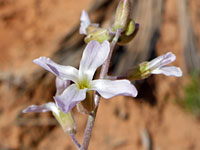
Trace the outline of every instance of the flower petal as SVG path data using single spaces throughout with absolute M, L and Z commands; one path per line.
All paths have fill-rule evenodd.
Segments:
M 91 81 L 97 68 L 103 64 L 107 58 L 109 54 L 110 50 L 110 45 L 108 41 L 104 41 L 101 45 L 99 42 L 95 41 L 92 41 L 88 43 L 83 53 L 82 58 L 80 63 L 79 74 L 80 72 L 79 76 L 84 76 L 86 75 Z
M 81 24 L 80 22 L 80 27 L 79 32 L 80 34 L 84 34 L 87 35 L 87 32 L 86 31 L 87 27 L 91 24 L 88 14 L 85 10 L 83 10 L 80 18 Z
M 56 95 L 61 95 L 64 90 L 70 85 L 70 80 L 63 80 L 57 77 L 56 78 L 56 86 L 57 92 L 56 90 Z
M 98 91 L 99 94 L 103 97 L 107 99 L 112 97 L 115 96 L 120 95 L 136 97 L 138 92 L 137 92 L 136 88 L 132 85 L 130 81 L 126 80 L 117 80 L 113 81 L 109 80 L 100 79 L 92 81 L 92 88 L 89 90 L 94 90 Z
M 69 112 L 77 103 L 85 99 L 86 95 L 86 93 L 87 89 L 81 89 L 81 90 L 77 88 L 77 85 L 73 84 L 71 85 L 66 89 L 64 91 L 60 96 L 55 96 L 54 99 L 62 111 L 65 113 Z
M 70 80 L 74 82 L 77 82 L 78 78 L 78 70 L 75 68 L 71 66 L 65 66 L 57 64 L 54 62 L 49 58 L 43 57 L 39 57 L 41 58 L 38 58 L 32 61 L 36 64 L 40 66 L 49 71 L 58 77 L 64 80 Z
M 151 68 L 152 70 L 158 68 L 159 68 L 168 64 L 172 62 L 176 59 L 176 56 L 171 52 L 169 52 L 165 54 L 158 57 L 154 59 L 149 62 L 148 69 Z
M 51 111 L 57 114 L 59 114 L 59 111 L 55 103 L 51 102 L 47 103 L 44 104 L 39 106 L 37 105 L 32 105 L 23 110 L 23 113 L 36 112 L 46 112 Z
M 171 76 L 180 77 L 182 76 L 182 72 L 180 68 L 179 67 L 171 66 L 165 66 L 167 67 L 162 67 L 158 69 L 153 70 L 151 73 L 154 74 L 163 74 L 167 76 Z

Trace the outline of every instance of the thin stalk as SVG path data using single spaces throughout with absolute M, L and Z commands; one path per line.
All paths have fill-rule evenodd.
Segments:
M 82 148 L 81 147 L 81 146 L 75 137 L 75 134 L 72 134 L 71 137 L 73 142 L 78 149 Z
M 90 116 L 89 114 L 88 119 L 84 134 L 82 145 L 80 149 L 81 150 L 88 150 L 88 148 L 91 136 L 92 130 L 93 129 L 96 116 L 97 111 L 98 109 L 98 105 L 100 100 L 100 96 L 96 93 L 94 98 L 96 105 L 96 107 L 94 111 L 90 113 Z M 115 36 L 112 41 L 110 47 L 110 52 L 107 59 L 106 60 L 103 65 L 101 69 L 100 76 L 100 77 L 98 78 L 103 79 L 107 76 L 110 63 L 110 62 L 114 48 L 118 40 L 121 33 L 121 32 L 122 31 L 118 30 L 115 35 Z

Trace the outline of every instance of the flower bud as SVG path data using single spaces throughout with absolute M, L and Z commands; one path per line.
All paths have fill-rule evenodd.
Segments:
M 137 66 L 138 67 L 132 69 L 128 75 L 127 79 L 132 81 L 137 80 L 148 78 L 151 74 L 151 71 L 147 69 L 148 67 L 148 62 L 144 62 L 140 64 Z
M 104 40 L 108 40 L 108 41 L 112 38 L 107 29 L 99 28 L 94 31 L 90 33 L 85 37 L 84 41 L 87 43 L 88 43 L 93 40 L 95 40 L 99 42 L 99 43 L 103 43 Z
M 131 19 L 128 24 L 125 32 L 125 35 L 128 36 L 132 35 L 135 30 L 136 26 L 134 20 Z
M 115 31 L 119 29 L 123 31 L 125 30 L 130 18 L 131 9 L 131 5 L 130 0 L 121 0 L 118 5 L 117 8 L 116 12 L 115 17 L 114 23 L 112 27 L 113 31 Z
M 82 113 L 83 114 L 88 114 L 92 111 L 94 110 L 95 106 L 94 99 L 94 95 L 93 91 L 87 91 L 85 100 L 84 100 L 77 104 L 77 107 L 78 111 Z
M 88 35 L 89 34 L 95 31 L 96 30 L 100 29 L 98 24 L 91 24 L 87 27 L 86 31 Z
M 139 29 L 139 24 L 136 23 L 136 25 L 133 20 L 131 20 L 128 25 L 126 31 L 121 34 L 121 36 L 120 36 L 117 44 L 120 45 L 124 45 L 131 41 L 136 35 Z
M 65 133 L 67 133 L 69 135 L 76 134 L 76 125 L 72 112 L 64 113 L 60 110 L 59 109 L 59 114 L 54 112 L 52 112 L 54 116 L 57 120 L 63 129 Z

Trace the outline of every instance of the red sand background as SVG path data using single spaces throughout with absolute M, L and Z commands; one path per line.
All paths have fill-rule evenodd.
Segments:
M 75 149 L 69 137 L 64 134 L 61 128 L 52 117 L 50 113 L 42 114 L 30 114 L 22 115 L 21 110 L 31 104 L 41 104 L 50 100 L 54 94 L 55 88 L 49 81 L 45 81 L 45 87 L 37 86 L 38 89 L 32 99 L 22 93 L 17 92 L 18 84 L 22 82 L 22 78 L 28 78 L 31 73 L 39 67 L 32 63 L 32 60 L 40 56 L 49 56 L 57 50 L 60 42 L 64 37 L 74 26 L 78 24 L 81 11 L 90 7 L 92 0 L 26 0 L 0 0 L 0 98 L 0 150 L 66 150 L 70 150 Z M 162 54 L 168 51 L 172 51 L 177 55 L 177 59 L 174 65 L 178 65 L 183 69 L 185 76 L 182 78 L 167 77 L 160 75 L 150 77 L 147 81 L 150 86 L 152 82 L 156 83 L 151 91 L 155 97 L 157 104 L 153 106 L 146 102 L 141 98 L 135 99 L 120 96 L 112 98 L 111 100 L 101 100 L 89 149 L 92 150 L 143 150 L 142 137 L 146 129 L 151 137 L 153 150 L 200 150 L 200 123 L 197 118 L 181 109 L 174 101 L 177 95 L 179 96 L 183 94 L 181 89 L 187 81 L 187 78 L 183 55 L 183 51 L 180 42 L 180 38 L 177 14 L 177 1 L 173 0 L 166 0 L 164 5 L 165 9 L 162 26 L 160 26 L 160 36 L 156 45 L 158 54 Z M 199 20 L 199 10 L 200 2 L 194 1 L 190 1 L 191 15 L 196 24 L 194 29 L 197 37 L 198 45 L 200 47 Z M 75 110 L 75 117 L 78 129 L 77 137 L 81 142 L 86 121 L 86 117 L 82 115 Z

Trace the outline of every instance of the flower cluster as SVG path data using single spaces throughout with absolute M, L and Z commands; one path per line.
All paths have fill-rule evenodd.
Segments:
M 110 29 L 100 28 L 98 24 L 92 24 L 86 11 L 83 11 L 80 20 L 81 22 L 79 32 L 82 34 L 86 35 L 85 41 L 87 45 L 84 50 L 81 59 L 79 69 L 69 66 L 60 65 L 51 60 L 50 58 L 44 57 L 36 58 L 33 62 L 43 68 L 52 73 L 56 76 L 56 93 L 53 98 L 55 102 L 50 102 L 39 106 L 35 105 L 32 105 L 23 110 L 24 113 L 33 112 L 46 112 L 51 111 L 66 133 L 68 133 L 72 138 L 77 147 L 80 148 L 80 144 L 78 144 L 74 137 L 76 130 L 76 125 L 71 112 L 72 108 L 76 106 L 87 109 L 87 113 L 94 114 L 96 113 L 98 102 L 92 109 L 88 109 L 89 102 L 94 103 L 94 94 L 98 94 L 105 99 L 109 99 L 114 96 L 120 95 L 136 97 L 138 93 L 134 85 L 129 80 L 133 81 L 134 80 L 147 78 L 152 74 L 163 74 L 167 76 L 173 76 L 178 77 L 182 76 L 182 72 L 180 68 L 173 66 L 165 66 L 173 61 L 177 58 L 173 53 L 169 52 L 156 58 L 149 62 L 144 62 L 140 64 L 129 73 L 126 77 L 126 79 L 117 80 L 101 79 L 95 79 L 94 77 L 97 69 L 105 63 L 109 68 L 109 62 L 112 55 L 112 51 L 115 44 L 124 45 L 133 39 L 138 31 L 139 27 L 130 17 L 131 8 L 130 7 L 131 4 L 129 0 L 121 0 L 117 8 L 114 23 Z M 89 141 L 91 133 L 89 137 L 85 136 L 85 140 Z M 85 133 L 92 132 L 89 128 Z M 89 125 L 95 120 L 94 119 L 90 120 Z M 86 144 L 85 149 L 87 149 L 87 142 L 82 142 Z M 110 47 L 110 43 L 114 44 Z M 94 117 L 96 115 L 89 115 Z

